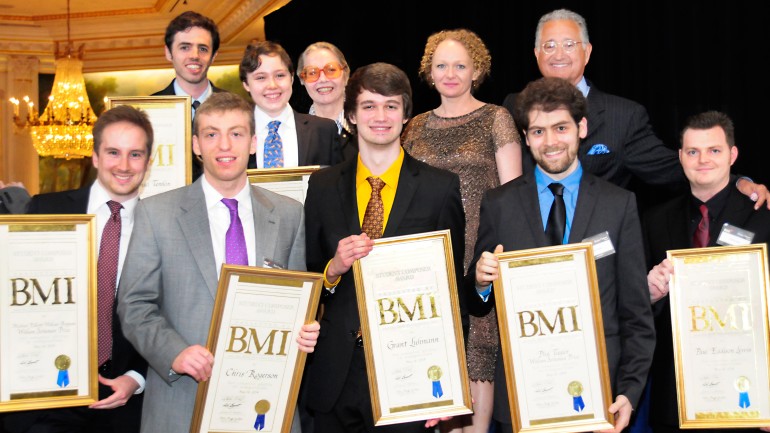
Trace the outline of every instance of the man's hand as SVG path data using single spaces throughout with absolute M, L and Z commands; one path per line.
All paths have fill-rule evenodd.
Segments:
M 187 374 L 199 382 L 209 379 L 211 375 L 214 358 L 212 354 L 204 347 L 200 345 L 192 345 L 180 352 L 174 360 L 172 364 L 172 370 L 178 374 Z
M 312 321 L 314 322 L 302 326 L 298 334 L 297 341 L 299 350 L 306 353 L 312 353 L 317 342 L 320 331 L 320 325 L 318 321 Z
M 500 243 L 495 249 L 493 253 L 487 252 L 483 252 L 476 264 L 476 270 L 475 275 L 477 287 L 487 287 L 497 279 L 499 275 L 499 264 L 498 259 L 495 255 L 503 252 L 503 247 Z
M 107 379 L 100 375 L 98 377 L 98 382 L 113 389 L 113 394 L 108 397 L 90 405 L 89 408 L 94 409 L 113 409 L 125 405 L 138 389 L 140 385 L 132 378 L 124 374 L 113 379 Z
M 336 281 L 340 276 L 348 272 L 355 261 L 368 255 L 373 248 L 374 242 L 364 232 L 360 235 L 352 235 L 339 241 L 337 250 L 327 270 L 326 277 L 327 281 L 332 282 Z
M 659 265 L 657 265 L 650 270 L 647 277 L 651 303 L 655 303 L 669 294 L 669 281 L 674 272 L 673 264 L 668 259 L 664 259 Z
M 623 395 L 618 395 L 615 401 L 608 409 L 609 412 L 615 415 L 615 424 L 613 429 L 602 430 L 598 433 L 620 433 L 629 423 L 632 411 L 632 407 L 627 397 Z
M 754 208 L 756 210 L 760 208 L 765 202 L 770 210 L 770 192 L 765 185 L 754 183 L 745 178 L 740 178 L 737 183 L 738 190 L 743 194 L 749 197 L 751 200 L 756 202 Z

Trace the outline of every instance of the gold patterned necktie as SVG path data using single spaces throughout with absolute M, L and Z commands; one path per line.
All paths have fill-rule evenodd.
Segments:
M 383 180 L 377 177 L 371 176 L 366 179 L 370 184 L 372 189 L 371 196 L 367 205 L 364 216 L 362 226 L 362 231 L 368 235 L 370 239 L 377 239 L 382 237 L 384 216 L 384 207 L 381 195 L 381 191 L 385 184 Z

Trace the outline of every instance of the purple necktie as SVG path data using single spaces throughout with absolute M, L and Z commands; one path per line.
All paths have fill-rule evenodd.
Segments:
M 248 265 L 248 256 L 244 233 L 242 224 L 238 214 L 238 200 L 223 198 L 222 201 L 230 212 L 230 225 L 226 233 L 225 250 L 225 264 Z

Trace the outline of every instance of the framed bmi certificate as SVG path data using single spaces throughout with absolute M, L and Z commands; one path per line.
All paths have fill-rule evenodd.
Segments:
M 231 433 L 260 431 L 279 433 L 288 433 L 291 428 L 306 356 L 304 352 L 299 351 L 296 339 L 301 326 L 315 318 L 323 282 L 322 274 L 243 266 L 224 265 L 221 272 L 207 345 L 214 357 L 212 376 L 208 381 L 199 384 L 190 432 L 227 432 Z
M 369 255 L 353 263 L 356 290 L 374 420 L 377 426 L 472 413 L 459 306 L 458 292 L 449 230 L 413 235 L 378 239 Z
M 247 170 L 248 179 L 251 184 L 256 185 L 276 193 L 287 196 L 304 204 L 308 186 L 308 180 L 311 174 L 319 169 L 321 166 L 300 166 L 302 167 L 282 168 L 254 169 Z
M 770 357 L 768 349 L 768 317 L 767 306 L 768 276 L 766 244 L 705 248 L 667 251 L 674 268 L 669 294 L 670 300 L 680 427 L 685 428 L 713 429 L 770 426 Z
M 97 357 L 95 217 L 91 215 L 0 215 L 0 368 L 0 412 L 88 405 L 98 400 Z
M 494 283 L 494 291 L 512 422 L 514 432 L 572 432 L 593 431 L 613 428 L 613 420 L 607 409 L 612 402 L 601 309 L 592 244 L 587 242 L 510 252 L 498 254 L 501 275 Z
M 191 98 L 187 96 L 135 96 L 131 97 L 107 97 L 107 109 L 120 105 L 128 105 L 141 109 L 147 113 L 153 128 L 154 140 L 150 157 L 150 166 L 146 172 L 144 181 L 140 189 L 140 196 L 144 198 L 181 187 L 190 184 L 192 180 L 191 123 Z

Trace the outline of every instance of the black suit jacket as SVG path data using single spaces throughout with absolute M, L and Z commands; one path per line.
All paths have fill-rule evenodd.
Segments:
M 657 341 L 651 371 L 652 382 L 650 400 L 650 423 L 654 429 L 656 425 L 663 426 L 670 429 L 678 429 L 679 425 L 670 308 L 670 300 L 667 295 L 653 306 L 657 336 Z M 693 217 L 690 204 L 691 196 L 687 194 L 676 198 L 647 212 L 643 219 L 643 229 L 648 260 L 648 270 L 666 259 L 666 250 L 692 248 L 692 241 L 688 222 Z M 755 233 L 753 243 L 768 243 L 770 239 L 770 212 L 763 205 L 758 211 L 753 209 L 754 203 L 732 186 L 732 179 L 724 209 L 710 226 L 720 229 L 725 222 Z M 719 231 L 715 230 L 708 246 L 716 246 Z
M 581 142 L 577 153 L 584 170 L 621 187 L 627 188 L 633 176 L 650 185 L 663 185 L 676 188 L 684 188 L 686 181 L 676 151 L 666 146 L 653 132 L 646 109 L 642 105 L 630 100 L 603 92 L 589 82 L 590 89 L 587 99 L 588 108 L 587 119 L 588 132 L 586 137 Z M 522 162 L 524 172 L 531 172 L 535 164 L 528 147 L 524 146 Z M 518 93 L 507 95 L 503 104 L 513 115 L 515 102 Z M 589 151 L 596 145 L 602 144 L 607 147 L 609 153 L 588 155 Z
M 458 175 L 432 167 L 405 154 L 393 206 L 382 237 L 389 237 L 450 229 L 455 268 L 459 284 L 462 278 L 464 243 L 464 215 L 460 195 Z M 355 186 L 357 158 L 311 174 L 305 203 L 306 251 L 308 271 L 323 272 L 328 262 L 333 258 L 340 240 L 354 234 L 361 234 Z M 310 409 L 328 413 L 337 401 L 346 379 L 353 354 L 355 347 L 355 333 L 360 327 L 353 274 L 352 269 L 344 275 L 333 293 L 324 298 L 324 312 L 321 322 L 321 332 L 308 372 L 307 383 Z
M 159 91 L 152 94 L 151 96 L 172 96 L 176 95 L 174 88 L 174 80 L 172 80 L 169 85 L 165 88 Z M 218 88 L 211 82 L 212 90 L 214 92 L 221 92 L 225 90 Z
M 635 408 L 644 387 L 655 343 L 654 328 L 646 282 L 645 263 L 640 253 L 643 249 L 640 225 L 633 194 L 584 171 L 581 181 L 569 239 L 570 244 L 589 237 L 607 231 L 615 249 L 614 254 L 596 260 L 596 265 L 610 377 L 614 396 L 624 394 Z M 487 314 L 494 305 L 494 290 L 487 302 L 483 302 L 475 288 L 475 264 L 482 252 L 493 250 L 497 244 L 502 244 L 505 251 L 511 251 L 548 246 L 549 242 L 544 232 L 534 173 L 530 172 L 486 193 L 482 201 L 478 238 L 465 286 L 469 313 L 479 316 Z M 498 351 L 495 378 L 494 418 L 505 423 L 511 423 L 502 352 Z
M 329 119 L 293 111 L 297 136 L 298 154 L 298 166 L 312 165 L 329 166 L 337 164 L 343 160 L 339 134 L 335 122 Z M 256 154 L 250 157 L 248 168 L 258 168 Z M 264 141 L 264 137 L 258 137 L 259 141 Z
M 107 378 L 115 378 L 130 370 L 134 370 L 146 378 L 147 363 L 138 353 L 124 336 L 117 313 L 117 297 L 112 316 L 112 333 L 113 343 L 111 364 L 107 370 L 98 373 Z M 27 211 L 28 214 L 86 214 L 90 192 L 90 186 L 81 189 L 36 195 L 31 198 Z M 83 422 L 84 413 L 99 411 L 83 408 L 64 408 L 38 411 L 19 412 L 6 415 L 5 426 L 10 432 L 25 432 L 32 424 L 48 423 L 50 419 L 71 419 L 78 425 Z M 115 430 L 123 432 L 138 432 L 143 398 L 143 394 L 131 396 L 126 405 L 106 412 Z M 99 384 L 99 398 L 104 399 L 113 393 L 112 388 Z

